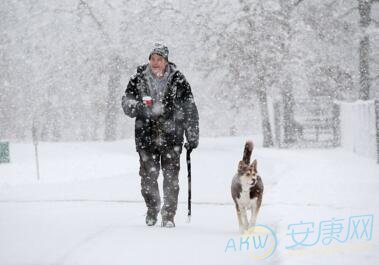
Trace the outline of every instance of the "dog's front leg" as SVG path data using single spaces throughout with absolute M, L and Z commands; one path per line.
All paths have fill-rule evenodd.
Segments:
M 248 230 L 249 226 L 249 224 L 247 216 L 247 210 L 244 206 L 241 210 L 242 222 L 242 228 L 243 232 L 247 230 Z M 241 227 L 240 225 L 240 229 L 241 231 Z
M 244 231 L 242 216 L 241 211 L 238 205 L 236 203 L 236 211 L 238 219 L 240 233 L 243 233 Z
M 260 206 L 258 202 L 259 201 L 255 201 L 252 206 L 251 211 L 251 217 L 250 219 L 249 228 L 253 228 L 256 224 L 257 217 L 259 210 Z

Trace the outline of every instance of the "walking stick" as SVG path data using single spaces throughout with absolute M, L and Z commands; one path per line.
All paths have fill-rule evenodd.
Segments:
M 186 154 L 187 169 L 188 175 L 188 217 L 187 222 L 189 223 L 191 220 L 191 159 L 190 155 L 192 151 L 192 149 L 190 148 L 188 143 L 187 143 L 184 145 L 187 151 Z

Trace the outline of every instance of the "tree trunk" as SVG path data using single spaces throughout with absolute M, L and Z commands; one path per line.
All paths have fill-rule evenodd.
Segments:
M 282 88 L 283 110 L 283 143 L 286 145 L 296 142 L 293 125 L 294 127 L 294 99 L 292 91 L 292 81 L 291 77 L 288 77 L 284 84 L 284 87 Z
M 106 105 L 105 128 L 105 138 L 104 136 L 105 141 L 111 141 L 116 140 L 117 119 L 118 107 L 118 91 L 121 86 L 121 81 L 120 83 L 121 75 L 120 71 L 121 63 L 121 58 L 117 56 L 112 60 L 112 64 L 108 84 L 108 95 Z
M 371 0 L 359 0 L 360 25 L 361 29 L 362 35 L 360 42 L 359 53 L 359 63 L 360 83 L 359 98 L 362 100 L 368 100 L 370 97 L 370 74 L 369 69 L 370 43 L 369 36 L 366 32 L 366 30 L 369 25 L 371 21 L 370 15 L 371 11 Z
M 262 80 L 260 85 L 257 92 L 258 93 L 258 97 L 261 113 L 262 124 L 263 140 L 263 147 L 272 147 L 273 145 L 273 140 L 270 121 L 269 116 L 268 106 L 267 99 L 267 93 L 264 87 L 263 76 L 259 79 Z
M 290 45 L 292 41 L 292 29 L 290 24 L 292 12 L 296 6 L 303 2 L 300 0 L 295 3 L 295 6 L 291 1 L 281 0 L 280 3 L 281 7 L 282 19 L 282 24 L 285 30 L 287 37 L 283 43 L 284 50 L 282 70 L 285 77 L 284 81 L 281 88 L 281 93 L 283 106 L 282 110 L 283 112 L 282 116 L 283 118 L 282 122 L 283 128 L 283 142 L 284 146 L 295 142 L 296 138 L 294 132 L 294 106 L 295 102 L 293 94 L 293 89 L 292 74 L 288 71 L 291 61 Z

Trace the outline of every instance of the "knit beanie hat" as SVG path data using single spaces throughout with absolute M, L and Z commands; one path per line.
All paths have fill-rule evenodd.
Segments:
M 152 55 L 153 54 L 157 54 L 161 56 L 166 59 L 167 62 L 168 60 L 169 51 L 167 47 L 167 46 L 164 45 L 160 43 L 155 43 L 155 44 L 152 50 L 149 55 L 149 61 Z

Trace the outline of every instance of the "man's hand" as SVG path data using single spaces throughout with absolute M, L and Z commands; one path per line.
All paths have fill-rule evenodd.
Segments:
M 152 114 L 151 107 L 147 106 L 145 103 L 139 102 L 138 102 L 136 106 L 137 112 L 141 115 L 146 118 L 151 118 Z
M 197 148 L 198 144 L 198 142 L 194 142 L 190 141 L 192 142 L 186 142 L 184 145 L 185 149 L 186 149 L 191 152 L 192 152 L 193 149 Z

